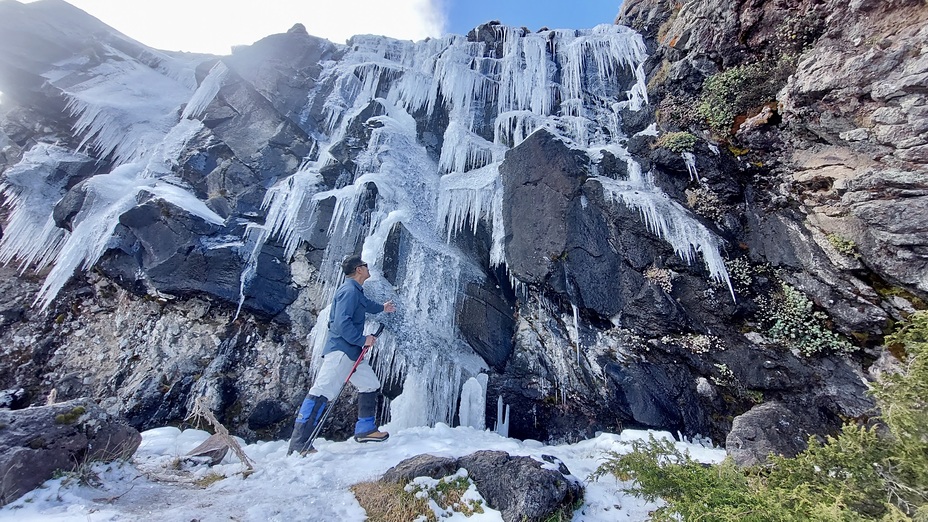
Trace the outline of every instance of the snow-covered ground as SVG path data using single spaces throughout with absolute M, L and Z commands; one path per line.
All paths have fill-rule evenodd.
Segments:
M 572 520 L 594 522 L 643 521 L 655 506 L 622 492 L 622 484 L 609 477 L 593 483 L 586 480 L 608 451 L 627 452 L 633 439 L 647 439 L 649 432 L 628 430 L 620 434 L 601 434 L 596 438 L 569 445 L 548 446 L 535 441 L 522 441 L 467 427 L 450 428 L 442 423 L 433 428 L 419 427 L 400 430 L 383 444 L 317 441 L 318 453 L 304 458 L 286 455 L 286 441 L 260 442 L 243 447 L 255 464 L 255 472 L 243 478 L 243 465 L 231 453 L 220 465 L 211 468 L 201 465 L 177 470 L 178 459 L 208 437 L 207 431 L 161 428 L 143 432 L 143 443 L 128 464 L 96 464 L 93 469 L 100 481 L 92 487 L 66 477 L 51 480 L 0 510 L 0 521 L 200 521 L 297 521 L 348 522 L 365 520 L 366 515 L 349 488 L 353 484 L 379 478 L 383 472 L 406 458 L 420 454 L 454 457 L 488 449 L 539 458 L 544 454 L 558 456 L 586 487 L 585 501 Z M 693 444 L 677 443 L 700 462 L 720 462 L 724 457 L 724 450 Z M 489 510 L 466 519 L 460 512 L 444 520 L 481 522 L 502 520 L 498 511 Z M 227 476 L 203 488 L 192 482 L 216 473 Z M 670 437 L 669 433 L 651 432 L 655 437 Z

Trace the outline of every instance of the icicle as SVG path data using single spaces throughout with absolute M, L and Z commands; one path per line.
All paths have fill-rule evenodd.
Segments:
M 442 178 L 439 192 L 438 209 L 437 214 L 439 227 L 446 230 L 446 240 L 449 241 L 454 234 L 466 228 L 476 232 L 479 221 L 488 217 L 492 218 L 493 209 L 497 191 L 502 190 L 498 180 L 499 175 L 498 164 L 493 164 L 465 173 L 456 173 L 447 175 Z
M 682 159 L 683 159 L 689 173 L 691 181 L 695 181 L 699 182 L 700 180 L 696 166 L 696 160 L 694 154 L 690 152 L 682 152 L 681 155 Z
M 23 271 L 30 266 L 40 271 L 52 263 L 67 235 L 66 231 L 57 227 L 52 215 L 56 204 L 66 192 L 65 187 L 69 179 L 66 175 L 68 163 L 82 164 L 92 160 L 86 155 L 73 153 L 56 145 L 38 144 L 25 153 L 21 161 L 6 171 L 0 187 L 0 192 L 6 199 L 6 204 L 11 208 L 7 224 L 0 239 L 0 263 L 7 264 L 17 259 L 20 267 Z
M 606 198 L 623 204 L 638 211 L 648 230 L 669 243 L 677 255 L 686 262 L 692 264 L 697 255 L 701 256 L 706 267 L 713 279 L 727 285 L 734 301 L 734 293 L 724 261 L 719 251 L 719 239 L 700 223 L 680 204 L 672 200 L 652 183 L 651 178 L 642 175 L 639 165 L 632 160 L 628 160 L 629 179 L 620 181 L 604 177 L 595 177 L 603 187 Z
M 75 131 L 85 137 L 80 146 L 90 145 L 103 157 L 112 156 L 117 164 L 139 160 L 156 146 L 177 121 L 176 109 L 191 97 L 192 92 L 188 86 L 143 65 L 137 61 L 108 46 L 106 50 L 117 58 L 104 61 L 89 72 L 90 79 L 61 88 L 68 99 L 67 108 L 76 116 Z M 63 76 L 56 81 L 63 83 L 72 76 Z
M 465 382 L 462 388 L 460 403 L 459 415 L 460 425 L 472 427 L 478 430 L 484 430 L 486 427 L 485 413 L 486 409 L 486 393 L 488 380 L 488 376 L 482 373 L 476 377 L 472 377 Z
M 580 364 L 580 349 L 581 347 L 579 323 L 579 309 L 576 304 L 572 303 L 571 304 L 573 315 L 573 333 L 575 348 L 576 356 L 576 360 L 578 367 Z
M 209 73 L 191 98 L 187 103 L 181 118 L 198 118 L 206 109 L 218 93 L 224 82 L 229 70 L 223 61 L 218 61 L 211 69 Z
M 490 254 L 490 263 L 494 266 L 501 266 L 505 261 L 505 251 L 504 247 L 505 235 L 505 226 L 503 216 L 503 192 L 501 183 L 498 183 L 492 202 L 492 220 L 493 225 L 492 234 L 492 242 Z M 517 284 L 512 284 L 513 289 L 518 289 L 521 283 Z M 509 274 L 512 280 L 516 279 Z
M 315 211 L 319 201 L 312 197 L 322 182 L 322 176 L 316 171 L 305 168 L 278 183 L 266 192 L 262 206 L 267 212 L 265 227 L 269 235 L 280 237 L 283 241 L 286 261 L 290 261 L 299 244 L 311 236 L 315 225 Z
M 505 410 L 502 396 L 499 395 L 497 403 L 497 420 L 494 431 L 504 437 L 509 437 L 509 405 L 505 405 Z
M 529 135 L 539 127 L 546 126 L 545 120 L 534 113 L 530 111 L 509 111 L 498 115 L 495 123 L 494 132 L 494 143 L 510 147 L 514 147 L 523 141 Z M 500 160 L 503 158 L 496 158 Z
M 317 373 L 321 365 L 324 347 L 327 340 L 329 319 L 331 310 L 331 306 L 325 306 L 319 313 L 317 317 L 316 322 L 309 335 L 309 342 L 311 349 L 311 370 L 314 378 Z

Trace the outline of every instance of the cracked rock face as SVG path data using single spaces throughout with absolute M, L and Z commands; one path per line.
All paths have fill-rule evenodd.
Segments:
M 779 269 L 780 277 L 827 310 L 835 329 L 858 339 L 879 340 L 890 321 L 905 317 L 928 291 L 928 258 L 925 209 L 928 130 L 926 115 L 928 68 L 928 4 L 914 0 L 891 0 L 747 2 L 732 0 L 678 4 L 661 0 L 627 1 L 617 21 L 645 32 L 653 49 L 652 70 L 665 78 L 651 86 L 659 106 L 685 116 L 680 104 L 699 105 L 706 78 L 745 64 L 761 64 L 771 78 L 776 67 L 786 66 L 788 71 L 764 105 L 746 109 L 724 140 L 740 163 L 729 171 L 754 177 L 747 186 L 741 217 L 741 240 L 750 259 Z M 778 447 L 789 455 L 801 447 L 785 439 L 803 436 L 811 425 L 778 434 L 774 420 L 779 415 L 764 403 L 734 421 L 740 453 L 763 455 L 764 448 Z M 820 366 L 814 379 L 823 385 L 822 396 L 852 398 L 859 392 L 826 390 L 842 379 Z M 697 166 L 713 159 L 696 146 Z M 870 405 L 844 403 L 845 411 L 865 411 Z M 679 125 L 693 131 L 706 123 L 693 119 Z M 906 294 L 905 302 L 894 302 L 886 292 Z M 830 421 L 820 418 L 811 424 L 827 425 Z M 840 372 L 859 370 L 839 365 Z M 756 430 L 755 436 L 744 436 L 745 430 Z

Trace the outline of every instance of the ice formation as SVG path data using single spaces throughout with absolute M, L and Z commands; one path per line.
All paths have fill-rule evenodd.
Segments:
M 689 263 L 695 263 L 697 256 L 701 257 L 713 280 L 726 284 L 734 300 L 735 296 L 723 258 L 719 250 L 719 240 L 717 236 L 691 216 L 690 212 L 658 189 L 649 175 L 643 174 L 639 165 L 632 160 L 628 160 L 628 179 L 618 180 L 600 176 L 595 178 L 603 187 L 605 196 L 613 201 L 622 203 L 638 211 L 648 230 L 667 241 L 674 249 L 677 256 Z
M 689 263 L 700 257 L 715 280 L 729 282 L 715 237 L 685 210 L 662 193 L 625 151 L 621 112 L 638 110 L 648 102 L 643 67 L 646 55 L 642 37 L 626 27 L 604 24 L 588 30 L 555 30 L 533 33 L 513 27 L 485 26 L 502 44 L 501 50 L 455 35 L 415 42 L 360 35 L 341 48 L 340 60 L 325 62 L 315 88 L 308 94 L 302 120 L 308 126 L 310 107 L 323 107 L 323 119 L 312 134 L 317 143 L 298 170 L 268 189 L 264 202 L 265 222 L 248 226 L 241 245 L 248 260 L 241 279 L 243 301 L 265 241 L 280 240 L 288 262 L 320 223 L 322 205 L 333 209 L 327 226 L 330 238 L 319 274 L 326 301 L 341 281 L 339 261 L 359 244 L 374 276 L 365 287 L 370 298 L 395 301 L 398 313 L 379 318 L 389 327 L 374 350 L 372 363 L 386 379 L 404 383 L 404 392 L 391 403 L 392 425 L 403 426 L 452 422 L 462 393 L 467 403 L 467 424 L 480 426 L 479 395 L 470 379 L 487 369 L 483 361 L 460 337 L 453 319 L 467 284 L 482 279 L 482 270 L 448 244 L 454 235 L 486 223 L 492 235 L 491 263 L 504 266 L 501 165 L 507 151 L 541 128 L 596 160 L 605 149 L 629 163 L 629 179 L 597 178 L 609 200 L 637 209 L 650 230 L 666 241 Z M 172 164 L 186 141 L 198 131 L 201 116 L 226 81 L 227 67 L 219 61 L 196 90 L 183 74 L 171 76 L 130 61 L 108 60 L 95 68 L 90 79 L 65 88 L 87 146 L 119 165 L 110 173 L 93 177 L 85 188 L 94 199 L 76 216 L 71 234 L 50 227 L 47 215 L 64 188 L 54 182 L 37 192 L 11 177 L 2 190 L 13 199 L 14 220 L 34 198 L 39 200 L 35 224 L 0 243 L 0 259 L 53 266 L 39 299 L 46 306 L 75 269 L 91 266 L 104 251 L 120 214 L 138 202 L 140 193 L 163 198 L 212 223 L 223 221 L 170 178 Z M 321 172 L 336 161 L 330 151 L 349 135 L 349 125 L 361 123 L 371 132 L 365 150 L 356 158 L 353 179 L 334 188 L 325 186 Z M 416 118 L 433 119 L 438 110 L 447 118 L 438 159 L 431 158 L 418 133 Z M 400 261 L 393 283 L 383 277 L 384 246 L 393 232 L 399 230 Z M 17 168 L 51 175 L 42 156 L 67 154 L 48 147 L 34 150 Z M 326 333 L 322 314 L 311 337 L 316 361 Z M 64 63 L 46 75 L 52 83 L 67 77 L 73 64 Z M 508 415 L 500 402 L 497 430 L 508 431 Z M 579 314 L 573 316 L 578 361 L 580 355 Z M 41 246 L 25 246 L 26 236 L 43 238 Z M 378 195 L 370 206 L 371 187 Z
M 557 30 L 534 34 L 513 27 L 489 27 L 503 44 L 500 57 L 485 44 L 454 35 L 415 43 L 368 36 L 355 37 L 342 61 L 327 64 L 318 83 L 333 87 L 324 101 L 324 136 L 320 142 L 318 159 L 306 163 L 299 172 L 270 189 L 264 202 L 269 216 L 263 230 L 253 230 L 256 254 L 262 241 L 279 236 L 289 257 L 312 230 L 320 201 L 331 199 L 335 207 L 329 226 L 330 241 L 320 274 L 331 292 L 339 281 L 338 262 L 360 240 L 375 277 L 368 284 L 368 293 L 399 303 L 396 317 L 384 318 L 397 333 L 379 340 L 375 363 L 385 374 L 404 383 L 404 393 L 391 403 L 392 423 L 402 426 L 452 421 L 463 383 L 485 367 L 481 359 L 460 339 L 454 324 L 455 310 L 466 284 L 481 277 L 480 270 L 446 244 L 454 234 L 487 221 L 492 233 L 492 263 L 503 264 L 502 186 L 498 170 L 506 152 L 537 129 L 546 128 L 578 150 L 614 149 L 622 136 L 620 110 L 640 108 L 647 101 L 642 64 L 646 56 L 641 36 L 622 26 L 602 25 L 590 30 Z M 367 149 L 359 158 L 353 184 L 333 189 L 319 187 L 320 170 L 332 161 L 329 149 L 343 139 L 355 119 L 374 103 L 377 115 L 362 123 L 372 129 Z M 413 114 L 430 118 L 439 108 L 449 114 L 438 161 L 432 160 L 419 140 Z M 403 226 L 402 255 L 395 289 L 378 277 L 387 235 L 397 225 Z M 368 184 L 376 185 L 378 198 L 363 231 L 356 218 Z M 320 89 L 309 94 L 309 103 L 319 103 Z
M 469 378 L 464 384 L 461 394 L 459 413 L 459 426 L 469 426 L 481 430 L 486 429 L 486 421 L 485 417 L 486 405 L 486 394 L 488 382 L 488 376 L 484 372 L 475 377 Z
M 147 66 L 112 47 L 105 46 L 101 62 L 88 71 L 82 70 L 86 58 L 80 57 L 55 64 L 44 76 L 52 85 L 59 86 L 68 100 L 68 108 L 76 118 L 75 131 L 84 138 L 80 146 L 94 152 L 97 157 L 109 157 L 116 167 L 110 172 L 93 176 L 81 183 L 86 201 L 71 223 L 71 232 L 55 227 L 52 211 L 65 192 L 65 185 L 76 172 L 69 172 L 67 164 L 88 162 L 90 158 L 80 152 L 67 151 L 55 145 L 39 144 L 28 151 L 20 163 L 8 170 L 0 187 L 10 208 L 10 222 L 0 245 L 0 262 L 8 263 L 15 259 L 24 267 L 51 268 L 36 299 L 43 308 L 47 307 L 75 271 L 92 267 L 108 247 L 120 215 L 146 198 L 159 198 L 174 204 L 203 219 L 218 224 L 224 221 L 185 188 L 172 174 L 176 161 L 190 138 L 203 127 L 200 121 L 178 118 L 179 107 L 194 93 L 193 66 L 155 53 L 148 57 L 156 66 Z

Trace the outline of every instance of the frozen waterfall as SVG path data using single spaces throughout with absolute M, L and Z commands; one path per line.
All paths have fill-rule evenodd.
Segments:
M 329 225 L 330 241 L 321 272 L 330 294 L 339 282 L 338 262 L 360 240 L 375 277 L 366 286 L 373 299 L 393 299 L 400 307 L 394 317 L 379 317 L 391 326 L 376 347 L 375 363 L 383 375 L 403 384 L 404 392 L 391 404 L 392 423 L 398 427 L 452 421 L 463 385 L 468 409 L 462 403 L 462 414 L 470 425 L 479 425 L 472 410 L 477 396 L 473 378 L 485 368 L 484 363 L 460 337 L 453 322 L 464 286 L 482 273 L 447 243 L 461 230 L 475 230 L 481 220 L 491 225 L 493 265 L 505 264 L 503 251 L 502 190 L 499 168 L 506 151 L 542 127 L 595 159 L 604 148 L 625 159 L 620 111 L 639 109 L 648 102 L 642 65 L 647 55 L 640 35 L 622 26 L 601 25 L 589 31 L 558 30 L 532 34 L 518 28 L 491 26 L 503 47 L 499 57 L 484 43 L 453 36 L 413 43 L 368 36 L 355 37 L 341 62 L 327 64 L 319 83 L 333 86 L 323 104 L 325 133 L 319 144 L 320 156 L 267 192 L 268 225 L 262 238 L 281 237 L 290 256 L 313 228 L 319 202 L 332 198 L 336 206 Z M 663 204 L 668 198 L 643 176 L 636 174 L 637 200 L 603 179 L 605 195 L 640 211 L 650 230 L 667 240 L 687 262 L 701 255 L 714 278 L 728 282 L 713 236 L 683 209 Z M 350 125 L 359 123 L 373 130 L 351 184 L 333 190 L 319 187 L 320 171 L 334 161 L 328 151 L 348 135 Z M 413 114 L 431 117 L 440 107 L 448 116 L 438 161 L 431 160 L 419 137 Z M 400 267 L 393 287 L 382 276 L 383 245 L 394 226 L 403 226 Z M 363 194 L 369 184 L 376 186 L 378 196 L 365 230 L 355 229 Z M 374 103 L 379 115 L 355 122 Z M 324 338 L 325 321 L 319 321 L 313 337 Z M 491 136 L 480 125 L 492 120 Z M 673 209 L 658 219 L 655 211 Z M 309 94 L 314 104 L 321 90 Z
M 499 48 L 455 35 L 415 42 L 360 35 L 339 48 L 338 60 L 324 62 L 314 88 L 307 95 L 302 121 L 306 126 L 312 107 L 323 108 L 318 128 L 312 128 L 313 150 L 295 172 L 285 173 L 266 192 L 263 204 L 264 222 L 248 224 L 240 252 L 247 258 L 241 278 L 242 301 L 256 270 L 258 255 L 268 240 L 280 241 L 288 262 L 319 227 L 325 227 L 330 238 L 319 273 L 326 302 L 342 280 L 338 264 L 360 244 L 374 276 L 365 286 L 369 298 L 396 302 L 398 313 L 380 318 L 388 327 L 375 348 L 372 363 L 385 380 L 403 384 L 404 391 L 391 404 L 392 424 L 402 426 L 453 422 L 463 392 L 460 420 L 472 426 L 486 426 L 477 409 L 486 408 L 486 383 L 478 377 L 487 365 L 459 335 L 454 316 L 468 284 L 483 279 L 483 271 L 449 244 L 455 235 L 486 223 L 492 236 L 491 263 L 505 267 L 502 183 L 498 171 L 506 152 L 542 128 L 596 161 L 606 149 L 629 164 L 629 179 L 597 178 L 609 200 L 636 209 L 651 231 L 669 243 L 680 257 L 693 264 L 700 258 L 716 281 L 729 283 L 716 238 L 683 208 L 666 197 L 625 151 L 621 112 L 636 111 L 648 103 L 643 66 L 646 56 L 643 38 L 627 27 L 604 24 L 590 30 L 555 30 L 533 33 L 514 27 L 484 26 L 501 44 Z M 63 85 L 86 149 L 114 159 L 115 169 L 88 179 L 85 189 L 92 197 L 75 219 L 72 233 L 55 228 L 50 213 L 64 192 L 64 181 L 54 178 L 55 166 L 77 153 L 45 145 L 33 149 L 10 173 L 2 188 L 12 208 L 11 227 L 0 245 L 0 261 L 53 267 L 37 300 L 46 307 L 75 270 L 90 268 L 105 251 L 121 214 L 139 203 L 140 195 L 162 198 L 207 221 L 221 225 L 224 221 L 170 175 L 185 144 L 202 129 L 200 119 L 230 77 L 228 67 L 219 61 L 196 89 L 188 76 L 166 74 L 121 57 L 112 49 L 114 60 L 105 60 L 79 82 L 70 76 L 79 63 L 61 63 L 46 75 L 49 82 Z M 327 186 L 322 171 L 336 164 L 336 150 L 360 125 L 368 135 L 349 178 Z M 430 155 L 416 121 L 443 120 L 437 155 Z M 384 275 L 384 249 L 391 237 L 398 237 L 399 263 L 392 283 Z M 317 360 L 327 324 L 321 315 L 311 336 Z M 499 430 L 508 430 L 508 414 L 496 422 Z

